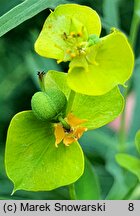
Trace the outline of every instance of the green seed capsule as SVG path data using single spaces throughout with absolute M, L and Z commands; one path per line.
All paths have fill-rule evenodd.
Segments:
M 59 121 L 57 119 L 60 114 L 63 117 L 65 113 L 67 102 L 66 96 L 65 96 L 63 92 L 58 89 L 54 88 L 50 89 L 48 89 L 47 92 L 38 92 L 34 94 L 31 100 L 31 104 L 32 110 L 36 117 L 41 120 L 46 121 L 55 122 Z

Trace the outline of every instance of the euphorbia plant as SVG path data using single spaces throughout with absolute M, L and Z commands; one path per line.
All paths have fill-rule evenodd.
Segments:
M 21 189 L 34 191 L 45 190 L 51 190 L 61 186 L 68 185 L 77 181 L 84 171 L 84 155 L 78 140 L 85 131 L 95 129 L 104 125 L 116 118 L 122 112 L 124 101 L 117 85 L 124 84 L 131 74 L 134 60 L 132 51 L 124 34 L 115 29 L 107 37 L 99 38 L 101 28 L 100 19 L 96 12 L 89 7 L 73 4 L 59 5 L 55 11 L 51 13 L 47 19 L 41 32 L 35 44 L 35 50 L 41 55 L 50 58 L 55 58 L 58 62 L 65 61 L 70 61 L 68 74 L 62 72 L 50 71 L 45 74 L 41 73 L 39 75 L 42 90 L 34 95 L 31 102 L 32 110 L 21 112 L 14 116 L 10 124 L 7 137 L 6 150 L 6 166 L 7 174 L 14 184 L 14 191 Z

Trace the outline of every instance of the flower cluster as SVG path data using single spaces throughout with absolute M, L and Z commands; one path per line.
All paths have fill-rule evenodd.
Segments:
M 43 56 L 48 58 L 52 58 L 56 59 L 58 63 L 64 61 L 70 61 L 68 73 L 68 80 L 67 80 L 69 87 L 76 92 L 88 95 L 102 95 L 108 92 L 112 89 L 119 84 L 124 85 L 129 78 L 131 76 L 134 64 L 134 58 L 132 50 L 129 44 L 125 35 L 117 29 L 113 28 L 110 34 L 104 37 L 100 37 L 101 27 L 101 23 L 100 19 L 98 15 L 95 11 L 90 8 L 86 6 L 82 6 L 74 4 L 67 4 L 65 5 L 60 5 L 50 14 L 46 20 L 42 30 L 35 44 L 35 49 L 37 53 Z
M 114 28 L 109 35 L 100 39 L 101 25 L 100 19 L 97 12 L 86 6 L 82 6 L 74 4 L 59 5 L 55 10 L 55 11 L 50 14 L 46 20 L 42 30 L 35 44 L 35 49 L 37 53 L 45 57 L 57 59 L 57 63 L 70 61 L 67 82 L 70 88 L 76 92 L 88 95 L 102 95 L 107 93 L 119 84 L 125 85 L 124 84 L 130 76 L 132 72 L 134 60 L 133 53 L 125 35 L 118 30 Z M 78 139 L 84 131 L 84 128 L 81 133 L 78 129 L 71 129 L 69 132 L 64 129 L 61 123 L 55 126 L 56 147 L 61 141 L 66 145 Z M 66 120 L 69 122 L 69 115 Z

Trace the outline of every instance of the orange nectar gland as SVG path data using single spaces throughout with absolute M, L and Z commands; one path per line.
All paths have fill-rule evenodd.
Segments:
M 68 50 L 67 48 L 66 53 L 70 55 L 71 59 L 72 58 L 76 57 L 76 53 L 73 53 L 69 48 Z
M 63 125 L 61 124 L 63 123 L 56 123 L 55 125 L 55 129 L 54 133 L 56 141 L 55 139 L 55 145 L 57 148 L 59 143 L 60 144 L 63 140 L 63 144 L 66 146 L 68 146 L 74 142 L 75 142 L 82 136 L 85 131 L 87 131 L 87 128 L 85 127 L 79 126 L 83 123 L 87 121 L 88 120 L 82 119 L 80 119 L 75 116 L 71 113 L 69 113 L 67 117 L 66 116 L 65 121 L 69 124 L 70 128 L 69 130 L 65 129 Z

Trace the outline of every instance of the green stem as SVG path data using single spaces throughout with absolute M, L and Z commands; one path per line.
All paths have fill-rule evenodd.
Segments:
M 127 87 L 124 92 L 124 96 L 123 94 L 125 103 L 124 105 L 124 109 L 121 116 L 120 126 L 118 134 L 119 146 L 119 152 L 125 152 L 126 148 L 126 132 L 125 128 L 126 118 L 126 101 L 128 93 L 128 87 Z
M 119 152 L 125 152 L 126 146 L 126 139 L 125 124 L 125 117 L 126 113 L 125 110 L 126 112 L 125 108 L 121 116 L 121 119 L 119 133 Z
M 75 93 L 72 89 L 69 95 L 67 108 L 66 113 L 66 115 L 71 111 L 75 96 Z M 71 184 L 67 187 L 69 187 L 69 191 L 70 199 L 72 200 L 76 200 L 76 193 L 74 184 Z M 67 123 L 60 115 L 59 120 L 63 125 L 66 123 Z M 67 125 L 63 126 L 67 129 L 65 126 L 69 126 L 68 123 Z
M 72 90 L 71 90 L 69 95 L 67 108 L 66 111 L 66 115 L 70 112 L 71 112 L 72 107 L 76 93 Z
M 129 41 L 133 49 L 134 49 L 136 45 L 136 41 L 138 33 L 138 31 L 140 23 L 140 19 L 138 15 L 137 14 L 137 10 L 138 10 L 136 6 L 136 1 L 135 1 L 133 17 L 132 18 L 131 26 L 130 30 Z M 125 130 L 126 116 L 126 104 L 125 102 L 124 110 L 122 114 L 120 125 L 119 134 L 118 132 L 119 138 L 119 149 L 121 152 L 125 151 L 126 147 L 126 134 Z M 131 83 L 131 79 L 130 79 L 127 85 L 128 86 L 125 90 L 124 95 L 124 100 L 126 101 L 128 94 Z
M 61 123 L 66 130 L 70 130 L 70 125 L 61 117 L 63 116 L 59 116 L 58 119 L 60 123 L 61 121 Z
M 70 199 L 72 200 L 76 200 L 76 196 L 75 185 L 74 184 L 70 184 L 69 187 L 69 191 Z
M 136 44 L 136 41 L 138 33 L 140 22 L 140 18 L 138 14 L 137 16 L 138 9 L 136 5 L 137 3 L 135 0 L 134 11 L 131 24 L 130 33 L 129 40 L 132 47 L 135 48 Z
M 140 183 L 138 182 L 140 181 L 136 182 L 135 186 L 131 189 L 130 188 L 130 192 L 129 190 L 128 192 L 123 199 L 124 200 L 137 199 L 135 198 L 139 197 L 140 187 Z

